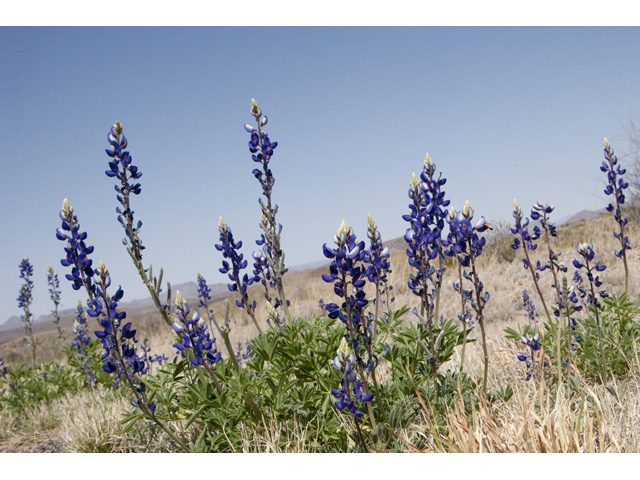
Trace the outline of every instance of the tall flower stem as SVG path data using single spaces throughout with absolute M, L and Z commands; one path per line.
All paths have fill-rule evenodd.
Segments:
M 463 282 L 462 265 L 458 260 L 458 269 L 460 285 L 460 289 L 461 307 L 461 319 L 463 326 L 463 342 L 461 356 L 460 369 L 460 373 L 462 373 L 464 369 L 465 351 L 466 347 L 467 333 L 466 321 L 467 317 L 465 309 L 465 298 L 463 292 Z
M 483 310 L 483 302 L 480 297 L 479 289 L 477 287 L 479 284 L 479 280 L 476 269 L 475 262 L 475 257 L 472 253 L 470 256 L 475 289 L 476 302 L 479 308 L 477 313 L 479 322 L 481 329 L 482 341 L 483 345 L 484 365 L 483 388 L 483 393 L 486 395 L 488 372 L 488 367 L 489 359 L 486 338 Z

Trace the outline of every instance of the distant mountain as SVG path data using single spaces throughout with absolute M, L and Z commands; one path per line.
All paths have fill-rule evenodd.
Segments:
M 605 208 L 595 211 L 583 210 L 575 214 L 565 217 L 557 222 L 557 225 L 562 225 L 568 223 L 576 222 L 584 219 L 588 219 L 595 218 L 606 212 Z
M 191 300 L 198 299 L 198 285 L 194 282 L 187 282 L 182 284 L 172 285 L 172 297 L 175 297 L 175 292 L 179 290 L 184 297 Z M 120 306 L 123 310 L 140 308 L 154 305 L 153 301 L 150 296 L 144 299 L 137 299 L 127 302 L 121 302 Z M 226 296 L 230 293 L 226 284 L 220 283 L 209 285 L 213 301 Z M 20 316 L 12 316 L 0 325 L 0 331 L 9 330 L 22 327 L 22 321 Z M 53 314 L 45 314 L 34 319 L 34 324 L 49 322 L 54 319 Z M 62 317 L 75 315 L 75 309 L 69 309 L 59 310 L 59 316 Z M 160 296 L 162 301 L 166 300 L 166 293 L 164 289 Z

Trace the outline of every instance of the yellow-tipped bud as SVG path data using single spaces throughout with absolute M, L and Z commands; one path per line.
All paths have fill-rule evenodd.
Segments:
M 219 228 L 226 228 L 227 224 L 226 223 L 220 215 L 218 225 Z
M 471 205 L 469 201 L 467 199 L 463 207 L 463 216 L 464 214 L 467 218 L 470 214 L 471 209 Z
M 113 126 L 113 127 L 116 133 L 116 135 L 120 135 L 122 133 L 123 129 L 123 128 L 122 124 L 118 121 L 117 120 Z
M 80 299 L 78 299 L 78 304 L 77 304 L 80 309 L 82 307 L 82 303 Z
M 184 299 L 180 291 L 177 291 L 176 294 L 175 305 L 179 307 L 181 307 L 184 302 Z
M 49 264 L 48 268 L 48 272 L 51 273 L 52 273 L 52 268 Z
M 449 213 L 449 217 L 452 219 L 455 218 L 457 213 L 454 207 L 452 206 L 451 205 Z
M 605 136 L 604 141 L 604 145 L 606 149 L 610 148 L 610 144 L 607 138 Z
M 349 347 L 349 343 L 347 342 L 346 338 L 343 337 L 339 346 L 337 353 L 342 359 L 346 359 L 349 355 L 350 351 Z
M 108 271 L 106 267 L 102 261 L 100 259 L 99 264 L 97 270 L 100 275 L 107 275 L 108 273 Z
M 419 181 L 415 173 L 412 173 L 412 177 L 410 183 L 411 187 L 415 189 L 419 186 Z
M 337 235 L 340 236 L 343 234 L 347 235 L 349 232 L 351 228 L 347 223 L 345 220 L 342 220 L 341 224 L 337 231 Z
M 251 110 L 251 114 L 255 116 L 259 115 L 260 109 L 256 101 L 252 98 Z
M 267 301 L 266 306 L 267 313 L 270 319 L 275 319 L 277 318 L 277 313 L 271 302 Z
M 66 217 L 71 215 L 73 212 L 74 211 L 72 206 L 71 206 L 66 198 L 63 200 L 62 209 L 63 215 Z
M 514 197 L 513 206 L 514 212 L 518 212 L 520 209 L 519 205 L 516 199 Z
M 427 152 L 424 162 L 425 166 L 431 166 L 432 164 L 433 163 L 431 158 Z
M 376 225 L 371 215 L 369 213 L 368 215 L 368 225 L 369 229 L 375 230 L 376 229 Z

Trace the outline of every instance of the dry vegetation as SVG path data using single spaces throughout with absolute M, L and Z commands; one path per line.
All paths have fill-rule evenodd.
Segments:
M 428 409 L 422 412 L 422 418 L 403 432 L 396 432 L 408 451 L 521 452 L 634 452 L 640 451 L 640 376 L 636 370 L 628 382 L 628 390 L 621 396 L 582 380 L 582 393 L 567 399 L 562 392 L 553 399 L 542 383 L 524 381 L 524 366 L 514 358 L 517 346 L 504 340 L 503 328 L 525 322 L 522 307 L 522 289 L 533 290 L 530 275 L 509 246 L 513 237 L 504 225 L 491 234 L 480 265 L 481 277 L 491 295 L 486 311 L 491 364 L 489 384 L 494 386 L 510 384 L 515 392 L 509 403 L 488 401 L 477 391 L 480 408 L 469 423 L 461 404 L 447 416 L 448 436 L 440 439 L 433 435 Z M 154 447 L 121 432 L 120 417 L 127 400 L 111 393 L 96 389 L 43 406 L 28 420 L 14 418 L 6 411 L 0 411 L 0 451 L 27 451 L 122 452 L 161 449 L 163 438 L 156 437 Z M 603 273 L 604 287 L 619 291 L 625 282 L 622 263 L 612 254 L 617 242 L 612 233 L 615 222 L 610 214 L 559 227 L 556 249 L 560 251 L 571 276 L 576 244 L 590 240 L 608 269 Z M 320 315 L 318 300 L 333 301 L 333 290 L 319 277 L 327 268 L 293 272 L 285 276 L 285 288 L 292 304 L 291 313 L 297 316 Z M 274 419 L 265 419 L 266 434 L 245 433 L 243 452 L 304 452 L 314 439 L 307 439 L 305 425 L 285 434 L 278 429 Z M 174 356 L 172 333 L 152 307 L 127 312 L 138 330 L 149 334 L 152 352 Z M 401 242 L 395 240 L 392 247 L 390 283 L 394 286 L 395 305 L 419 306 L 416 297 L 407 290 L 409 269 Z M 37 334 L 39 361 L 64 360 L 55 331 Z M 249 316 L 232 306 L 232 340 L 247 341 L 257 334 Z M 450 286 L 456 272 L 448 269 L 440 307 L 445 317 L 456 318 L 459 299 Z M 29 361 L 21 339 L 0 346 L 0 356 L 9 364 Z M 480 375 L 482 364 L 480 343 L 467 345 L 466 365 L 472 375 Z M 257 312 L 265 311 L 260 285 L 250 290 L 250 295 L 258 301 Z M 632 280 L 640 278 L 640 263 L 633 255 L 630 259 L 630 276 Z M 629 230 L 630 243 L 634 247 L 640 245 L 638 227 Z M 460 360 L 458 351 L 451 362 L 442 366 L 441 371 L 456 367 Z M 639 291 L 637 281 L 630 283 L 630 298 L 637 299 Z M 219 300 L 213 308 L 219 318 L 223 317 L 223 302 Z M 429 448 L 419 449 L 414 445 L 419 438 L 426 439 Z M 541 258 L 544 251 L 543 246 L 537 254 Z M 218 348 L 226 353 L 221 341 Z

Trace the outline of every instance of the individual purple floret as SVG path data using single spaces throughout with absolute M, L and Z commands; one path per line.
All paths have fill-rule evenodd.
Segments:
M 625 227 L 628 222 L 628 218 L 622 216 L 622 206 L 625 202 L 625 197 L 624 190 L 628 188 L 629 184 L 623 180 L 623 176 L 627 171 L 618 164 L 618 160 L 608 140 L 605 137 L 603 146 L 605 160 L 600 167 L 601 171 L 607 174 L 607 179 L 608 183 L 604 191 L 607 196 L 613 195 L 615 199 L 615 207 L 613 202 L 609 203 L 607 207 L 607 212 L 614 212 L 614 217 L 619 226 L 620 230 L 613 232 L 615 237 L 619 240 L 621 247 L 619 251 L 615 249 L 614 254 L 621 259 L 622 257 L 625 271 L 625 293 L 628 293 L 629 272 L 627 262 L 626 251 L 631 249 L 628 238 L 625 234 Z
M 4 364 L 4 362 L 2 358 L 0 358 L 0 375 L 4 377 L 8 376 L 7 375 L 7 368 Z
M 521 343 L 528 347 L 528 352 L 519 352 L 518 357 L 517 355 L 518 360 L 524 362 L 527 370 L 526 379 L 527 381 L 531 379 L 532 374 L 535 373 L 539 365 L 539 361 L 536 357 L 536 352 L 541 351 L 541 346 L 539 342 L 540 336 L 537 332 L 534 337 L 530 337 L 528 334 L 521 337 Z M 547 366 L 546 361 L 543 366 Z

